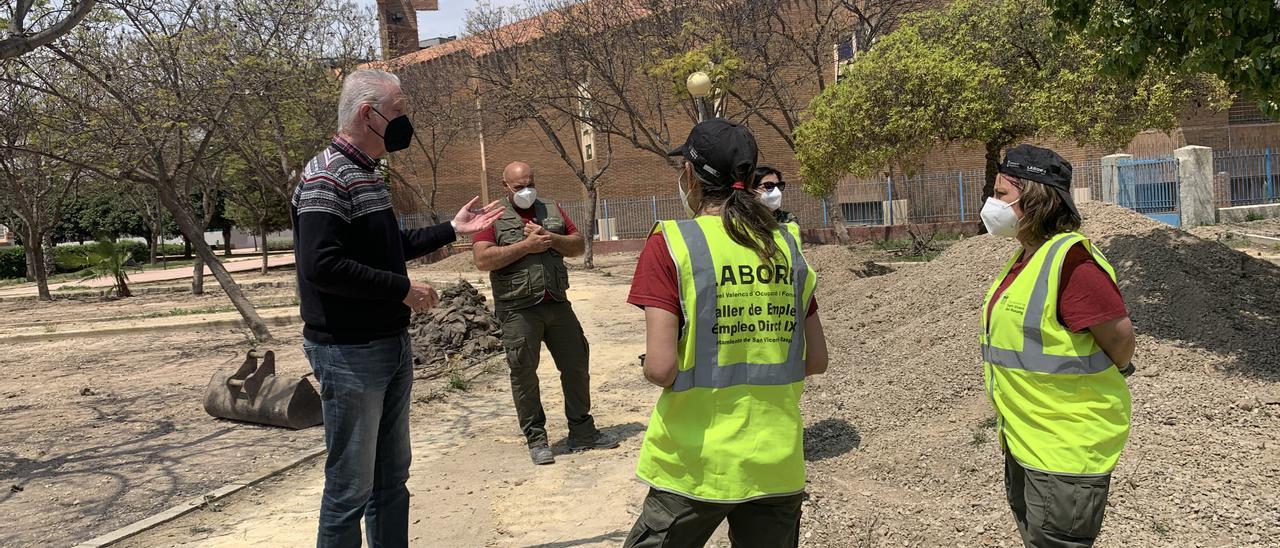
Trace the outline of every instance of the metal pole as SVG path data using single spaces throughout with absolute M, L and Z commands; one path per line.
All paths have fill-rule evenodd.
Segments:
M 963 172 L 958 172 L 959 184 L 959 194 L 960 216 L 960 220 L 964 222 L 965 216 L 965 206 L 964 183 L 964 179 Z
M 706 121 L 707 117 L 707 98 L 703 97 L 696 97 L 695 100 L 696 109 L 697 109 L 698 122 Z
M 1268 199 L 1274 199 L 1276 196 L 1272 178 L 1271 149 L 1269 147 L 1265 149 L 1265 162 L 1267 195 Z
M 890 176 L 886 178 L 888 200 L 887 203 L 889 210 L 889 224 L 890 226 L 894 225 L 894 217 L 893 190 L 892 177 Z
M 657 198 L 655 195 L 651 197 L 652 203 L 652 208 L 653 218 L 654 224 L 658 222 Z
M 826 228 L 829 224 L 828 215 L 828 203 L 826 198 L 822 198 L 820 204 L 821 202 L 822 216 L 822 226 Z

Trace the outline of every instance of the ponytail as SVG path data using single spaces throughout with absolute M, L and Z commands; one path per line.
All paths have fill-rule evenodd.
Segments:
M 754 250 L 764 264 L 768 264 L 782 253 L 774 238 L 774 232 L 779 226 L 773 213 L 758 199 L 753 190 L 753 176 L 754 164 L 741 164 L 730 173 L 734 182 L 731 186 L 701 185 L 704 202 L 721 204 L 721 217 L 726 231 L 731 240 L 740 245 Z

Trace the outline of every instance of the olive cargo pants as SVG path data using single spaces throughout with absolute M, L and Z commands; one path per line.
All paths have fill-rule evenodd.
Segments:
M 1005 480 L 1007 496 L 1021 536 L 1027 548 L 1083 548 L 1092 546 L 1101 530 L 1110 483 L 1110 475 L 1093 477 L 1058 475 L 1025 468 L 1006 452 L 1005 459 Z
M 624 548 L 702 548 L 722 522 L 728 518 L 730 539 L 734 548 L 793 548 L 798 546 L 801 511 L 805 494 L 777 496 L 730 504 L 705 502 L 651 488 L 643 504 L 642 512 L 624 544 Z
M 507 354 L 513 397 L 521 430 L 529 444 L 547 442 L 546 418 L 540 398 L 540 389 L 537 371 L 542 343 L 545 343 L 560 373 L 570 437 L 577 439 L 589 439 L 597 432 L 590 411 L 589 347 L 581 326 L 569 302 L 547 301 L 528 308 L 498 311 L 497 316 L 502 326 L 502 341 Z

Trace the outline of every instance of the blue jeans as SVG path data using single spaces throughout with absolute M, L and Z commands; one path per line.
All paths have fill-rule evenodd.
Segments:
M 413 376 L 410 339 L 406 332 L 399 335 L 362 344 L 319 344 L 305 340 L 303 348 L 321 386 L 327 456 L 317 544 L 319 548 L 360 546 L 360 519 L 364 517 L 369 545 L 373 547 L 408 547 L 409 494 L 406 485 L 411 458 L 409 431 L 409 407 Z

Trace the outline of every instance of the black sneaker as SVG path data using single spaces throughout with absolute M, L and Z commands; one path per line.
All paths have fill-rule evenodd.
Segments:
M 616 437 L 597 431 L 591 438 L 585 439 L 581 439 L 570 437 L 568 441 L 569 450 L 573 452 L 577 452 L 595 449 L 610 449 L 618 447 L 620 443 Z
M 535 465 L 549 465 L 555 462 L 554 456 L 550 448 L 546 442 L 542 442 L 537 444 L 529 446 L 529 450 L 532 461 Z

